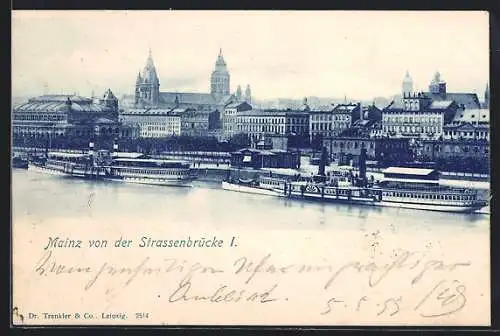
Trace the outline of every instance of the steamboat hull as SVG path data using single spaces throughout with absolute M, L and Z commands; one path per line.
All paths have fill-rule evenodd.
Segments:
M 71 176 L 62 170 L 61 170 L 49 167 L 46 167 L 30 163 L 28 166 L 28 170 L 31 171 L 38 172 L 36 173 L 41 173 L 58 176 L 66 176 L 64 177 Z
M 322 202 L 331 202 L 349 204 L 400 208 L 433 211 L 461 213 L 469 213 L 478 212 L 486 206 L 486 202 L 478 201 L 472 202 L 468 204 L 448 204 L 413 202 L 411 200 L 405 201 L 393 201 L 375 197 L 335 196 L 318 193 L 298 192 L 287 192 L 286 195 L 284 190 L 276 190 L 276 192 L 279 196 L 284 197 L 301 200 L 308 200 Z
M 227 182 L 223 181 L 225 182 L 222 182 L 222 189 L 235 192 L 239 192 L 243 193 L 254 194 L 270 196 L 280 196 L 279 192 L 277 191 L 267 189 L 263 188 L 247 186 L 243 185 L 235 184 Z
M 479 202 L 473 205 L 456 205 L 434 204 L 429 204 L 409 202 L 400 202 L 383 201 L 375 205 L 380 206 L 402 208 L 413 209 L 433 211 L 447 212 L 464 213 L 470 213 L 477 212 L 486 206 L 486 204 Z
M 94 170 L 82 168 L 65 169 L 64 167 L 57 167 L 45 166 L 29 163 L 28 170 L 57 176 L 70 177 L 84 179 L 98 179 L 104 176 L 103 172 L 98 170 Z
M 195 179 L 165 179 L 142 177 L 108 177 L 110 176 L 102 178 L 106 181 L 124 183 L 129 183 L 149 185 L 165 186 L 180 187 L 192 187 L 192 183 Z

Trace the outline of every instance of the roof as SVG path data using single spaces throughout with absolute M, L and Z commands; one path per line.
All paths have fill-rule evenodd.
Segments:
M 66 112 L 67 107 L 66 102 L 27 102 L 29 103 L 22 104 L 14 108 L 14 112 Z M 90 103 L 92 104 L 84 103 L 84 104 L 72 102 L 71 105 L 71 109 L 75 111 L 88 112 L 105 112 L 113 110 L 105 105 L 96 104 Z
M 349 113 L 353 111 L 361 105 L 355 104 L 340 104 L 336 106 L 335 106 L 333 110 L 334 112 L 345 113 Z
M 446 95 L 441 96 L 440 94 L 436 94 L 428 92 L 424 92 L 425 95 L 435 101 L 455 101 L 459 106 L 462 105 L 467 109 L 472 109 L 481 107 L 479 100 L 476 93 L 446 93 Z
M 488 122 L 489 124 L 489 116 L 490 112 L 489 109 L 466 109 L 462 111 L 457 111 L 453 119 L 453 122 L 469 122 L 473 123 L 482 122 Z
M 110 119 L 106 118 L 98 118 L 93 122 L 100 124 L 116 124 L 116 122 Z
M 165 104 L 176 104 L 176 97 L 178 97 L 178 103 L 182 104 L 211 105 L 216 105 L 217 103 L 212 95 L 207 93 L 188 93 L 166 92 L 160 92 L 160 101 Z
M 430 106 L 430 109 L 445 109 L 449 107 L 453 104 L 453 101 L 451 100 L 444 100 L 442 101 L 433 101 Z
M 233 102 L 227 105 L 226 108 L 242 108 L 247 108 L 248 110 L 252 109 L 252 106 L 245 101 L 241 102 Z
M 466 123 L 454 124 L 449 124 L 444 126 L 445 131 L 446 130 L 451 130 L 470 131 L 474 130 L 483 131 L 488 131 L 490 128 L 488 124 L 486 124 L 482 123 L 478 125 L 479 124 L 468 122 L 464 122 Z
M 178 160 L 169 160 L 157 159 L 137 158 L 117 158 L 112 161 L 119 162 L 136 162 L 153 163 L 157 163 L 159 164 L 164 163 L 171 163 L 188 164 L 187 162 Z
M 274 151 L 265 150 L 261 150 L 252 148 L 244 148 L 232 153 L 243 153 L 247 152 L 256 153 L 263 155 L 274 155 L 276 154 L 272 152 Z
M 87 98 L 75 95 L 55 94 L 47 94 L 49 95 L 44 95 L 36 97 L 31 98 L 30 97 L 29 102 L 66 102 L 69 98 L 72 102 L 81 103 L 89 103 L 93 100 L 91 98 Z
M 362 119 L 364 120 L 357 119 L 353 124 L 353 126 L 367 127 L 372 125 L 377 121 L 372 120 Z
M 184 109 L 154 109 L 150 108 L 140 109 L 133 108 L 131 109 L 126 109 L 121 112 L 122 115 L 171 115 L 175 116 L 178 112 L 183 112 L 186 110 Z
M 58 152 L 49 152 L 48 154 L 51 156 L 65 157 L 68 158 L 79 158 L 88 156 L 88 154 L 84 153 L 76 153 Z
M 242 116 L 282 116 L 291 115 L 308 117 L 309 115 L 310 114 L 305 111 L 297 110 L 291 110 L 293 109 L 288 110 L 268 109 L 251 109 L 253 110 L 243 111 L 239 112 L 239 115 Z
M 114 109 L 102 104 L 97 104 L 92 101 L 92 99 L 69 95 L 47 95 L 29 99 L 28 102 L 19 105 L 14 108 L 14 112 L 66 112 L 68 107 L 68 101 L 72 103 L 70 106 L 72 110 L 86 112 L 104 112 L 111 111 Z
M 232 102 L 232 101 L 236 100 L 236 97 L 232 94 L 221 97 L 221 98 L 218 103 L 218 104 L 223 105 L 227 105 L 227 104 Z
M 426 176 L 436 171 L 433 169 L 417 168 L 397 167 L 389 167 L 382 171 L 385 174 L 392 174 L 411 175 L 415 175 Z
M 328 114 L 332 114 L 332 108 L 328 109 L 330 110 L 326 109 L 313 109 L 309 110 L 309 113 L 312 115 L 317 115 Z
M 112 155 L 113 157 L 122 158 L 136 159 L 141 158 L 145 156 L 145 154 L 136 152 L 113 152 Z
M 330 113 L 333 109 L 334 107 L 331 105 L 323 105 L 319 106 L 311 107 L 309 111 L 315 113 L 319 113 L 323 112 L 326 113 Z

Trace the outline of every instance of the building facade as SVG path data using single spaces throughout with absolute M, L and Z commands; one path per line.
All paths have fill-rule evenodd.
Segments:
M 490 135 L 489 109 L 467 109 L 462 111 L 458 111 L 451 122 L 444 127 L 444 139 L 450 140 L 465 139 L 471 139 L 476 140 L 480 139 L 489 141 Z
M 345 130 L 351 127 L 354 121 L 359 118 L 360 109 L 362 105 L 354 103 L 346 103 L 344 104 L 339 104 L 335 106 L 333 110 L 332 129 L 333 135 L 339 135 Z
M 233 135 L 237 133 L 237 117 L 238 113 L 252 110 L 252 106 L 245 101 L 241 102 L 231 103 L 226 106 L 222 118 L 222 123 L 223 135 L 225 139 L 230 139 Z
M 236 132 L 248 134 L 255 139 L 260 139 L 269 134 L 290 135 L 308 135 L 309 129 L 309 113 L 305 111 L 281 110 L 254 110 L 245 111 L 238 113 L 236 119 Z
M 405 162 L 411 159 L 409 140 L 404 138 L 379 138 L 357 137 L 328 137 L 323 139 L 323 144 L 326 148 L 331 160 L 335 160 L 345 164 L 352 160 L 357 160 L 363 148 L 366 149 L 366 155 L 368 160 L 372 160 L 384 162 Z
M 310 142 L 316 137 L 325 137 L 334 135 L 333 126 L 333 106 L 331 110 L 309 110 L 310 118 L 309 128 Z
M 231 153 L 231 166 L 235 168 L 250 168 L 254 169 L 269 168 L 282 168 L 297 169 L 300 165 L 300 153 L 281 150 L 266 150 L 247 148 Z
M 192 109 L 191 110 L 187 110 L 181 114 L 181 134 L 188 136 L 203 136 L 203 137 L 211 135 L 211 132 L 215 130 L 220 128 L 220 114 L 218 110 L 212 111 L 199 111 Z
M 435 161 L 441 159 L 450 159 L 455 160 L 458 165 L 460 160 L 468 158 L 473 158 L 479 161 L 489 162 L 490 158 L 490 146 L 489 142 L 483 139 L 462 139 L 460 140 L 454 139 L 448 140 L 423 140 L 419 145 L 420 148 L 419 155 L 423 160 Z
M 118 100 L 109 88 L 101 98 L 88 98 L 72 95 L 46 95 L 29 99 L 26 103 L 14 107 L 12 113 L 12 132 L 14 137 L 60 137 L 64 136 L 83 137 L 108 136 L 113 137 L 126 137 L 131 135 L 132 130 L 118 122 Z
M 443 135 L 445 125 L 451 122 L 459 108 L 455 101 L 449 101 L 445 100 L 435 101 L 431 98 L 423 93 L 414 93 L 412 94 L 403 96 L 402 104 L 394 102 L 387 107 L 382 112 L 382 134 L 385 136 L 398 137 L 421 138 L 437 139 Z
M 120 120 L 125 124 L 137 129 L 137 136 L 144 138 L 161 138 L 181 134 L 181 115 L 182 111 L 175 111 L 172 109 L 127 109 L 120 114 Z
M 128 109 L 121 112 L 120 119 L 123 123 L 133 128 L 138 129 L 138 136 L 145 138 L 160 138 L 183 135 L 190 136 L 210 136 L 213 131 L 219 128 L 220 119 L 218 111 L 201 111 L 191 108 L 184 108 L 162 109 L 148 108 L 146 109 Z

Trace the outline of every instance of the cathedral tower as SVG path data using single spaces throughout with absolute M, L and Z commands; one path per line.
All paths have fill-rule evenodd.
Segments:
M 222 54 L 222 50 L 221 48 L 218 57 L 214 69 L 211 75 L 211 83 L 210 92 L 218 102 L 221 98 L 230 94 L 230 76 L 225 62 Z
M 432 94 L 437 94 L 443 97 L 443 98 L 446 97 L 446 83 L 441 77 L 440 73 L 437 71 L 434 76 L 429 86 L 429 92 Z
M 244 100 L 249 104 L 253 103 L 252 102 L 252 99 L 250 85 L 247 85 L 245 92 Z
M 240 101 L 242 100 L 242 90 L 240 85 L 238 85 L 236 92 L 236 98 L 239 102 Z
M 135 100 L 136 105 L 153 106 L 157 106 L 159 99 L 159 81 L 156 70 L 153 60 L 151 50 L 150 48 L 146 64 L 143 70 L 142 75 L 139 71 L 136 81 Z
M 413 81 L 408 71 L 407 71 L 402 83 L 402 91 L 403 97 L 408 96 L 412 93 L 413 93 Z

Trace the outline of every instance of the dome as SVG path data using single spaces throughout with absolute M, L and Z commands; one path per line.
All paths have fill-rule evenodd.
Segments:
M 441 75 L 438 70 L 437 72 L 436 70 L 436 74 L 435 72 L 432 82 L 432 84 L 438 84 L 443 82 L 442 78 L 441 80 Z

